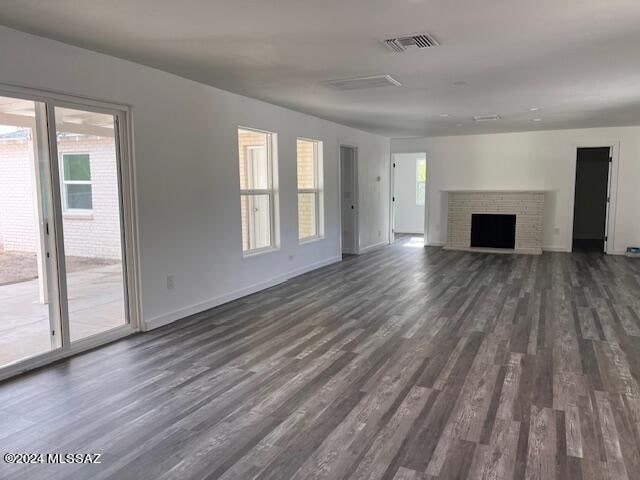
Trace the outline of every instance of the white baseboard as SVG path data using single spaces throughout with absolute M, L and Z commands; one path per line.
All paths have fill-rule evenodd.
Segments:
M 437 241 L 433 241 L 425 244 L 425 246 L 427 246 L 440 247 L 445 245 L 445 242 Z
M 316 269 L 335 263 L 342 261 L 342 256 L 337 256 L 278 276 L 263 282 L 258 283 L 200 303 L 189 306 L 158 316 L 145 320 L 144 325 L 144 331 L 152 330 L 184 318 L 204 311 L 240 298 L 277 285 L 295 277 Z
M 561 252 L 570 253 L 571 249 L 566 247 L 548 246 L 543 246 L 542 249 L 543 251 L 556 252 Z
M 389 245 L 388 241 L 384 241 L 368 246 L 359 249 L 358 254 L 361 254 L 366 253 L 379 248 Z
M 572 252 L 572 249 L 567 247 L 563 247 L 545 246 L 544 248 L 543 246 L 543 251 L 555 252 L 570 253 Z M 609 255 L 625 255 L 627 251 L 623 250 L 611 250 L 613 251 L 605 252 Z
M 403 231 L 397 230 L 393 233 L 398 234 L 419 235 L 424 235 L 424 232 L 420 231 L 412 231 L 406 230 L 408 231 L 402 230 Z

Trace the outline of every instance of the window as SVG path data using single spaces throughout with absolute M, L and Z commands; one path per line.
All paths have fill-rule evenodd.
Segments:
M 274 179 L 275 173 L 273 140 L 276 135 L 272 133 L 239 128 L 238 133 L 240 177 L 242 232 L 242 249 L 245 254 L 255 253 L 273 248 L 277 246 L 275 231 L 275 196 Z
M 90 159 L 89 154 L 81 153 L 74 153 L 70 154 L 63 154 L 62 159 L 63 194 L 65 210 L 92 210 L 93 206 L 92 199 L 92 189 Z
M 417 159 L 416 162 L 416 205 L 425 205 L 426 181 L 426 159 Z
M 297 139 L 297 175 L 298 197 L 298 222 L 299 240 L 306 240 L 323 237 L 322 186 L 322 142 L 304 139 Z

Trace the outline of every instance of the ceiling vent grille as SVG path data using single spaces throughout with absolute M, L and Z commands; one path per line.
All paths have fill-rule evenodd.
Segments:
M 483 115 L 478 115 L 473 117 L 473 120 L 477 122 L 494 121 L 498 120 L 502 117 L 496 114 L 485 114 Z
M 358 77 L 352 78 L 327 81 L 327 83 L 336 89 L 345 90 L 352 90 L 370 88 L 390 86 L 400 86 L 402 84 L 389 75 L 377 75 L 375 76 Z
M 390 49 L 396 52 L 403 52 L 409 49 L 415 48 L 419 49 L 435 47 L 440 45 L 436 39 L 431 34 L 424 33 L 398 37 L 384 40 L 383 43 Z

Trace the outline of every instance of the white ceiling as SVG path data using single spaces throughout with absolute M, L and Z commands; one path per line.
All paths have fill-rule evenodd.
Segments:
M 135 61 L 218 87 L 373 132 L 395 137 L 496 132 L 640 124 L 640 0 L 382 0 L 117 0 L 1 0 L 0 24 Z M 427 31 L 440 41 L 441 47 L 393 54 L 379 42 L 386 37 Z M 324 83 L 329 80 L 389 73 L 403 85 L 341 92 Z M 496 122 L 474 123 L 471 116 L 497 112 L 502 118 Z

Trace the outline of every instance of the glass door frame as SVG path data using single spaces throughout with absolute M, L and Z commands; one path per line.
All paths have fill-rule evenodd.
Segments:
M 52 250 L 47 262 L 50 274 L 56 278 L 50 295 L 55 296 L 56 308 L 51 309 L 56 315 L 49 315 L 53 331 L 59 325 L 61 340 L 52 339 L 52 350 L 0 368 L 0 381 L 23 372 L 107 343 L 141 330 L 140 278 L 139 273 L 140 258 L 138 244 L 137 211 L 136 204 L 131 115 L 129 106 L 116 104 L 26 88 L 0 84 L 0 95 L 43 103 L 46 114 L 46 131 L 42 135 L 49 143 L 38 147 L 47 153 L 46 168 L 48 192 L 41 192 L 47 195 L 48 216 L 45 228 L 45 241 Z M 118 181 L 124 297 L 126 324 L 73 342 L 70 339 L 63 226 L 63 210 L 55 116 L 55 107 L 75 109 L 114 116 L 115 144 Z

